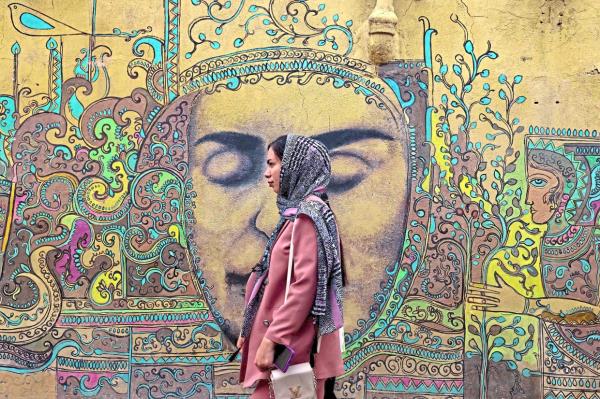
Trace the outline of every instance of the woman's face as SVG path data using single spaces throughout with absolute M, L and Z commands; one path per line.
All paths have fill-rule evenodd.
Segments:
M 273 150 L 270 146 L 267 152 L 267 165 L 266 170 L 264 176 L 269 186 L 275 193 L 279 193 L 280 185 L 281 160 Z
M 193 228 L 193 240 L 199 251 L 203 274 L 216 299 L 216 307 L 231 323 L 227 332 L 231 337 L 238 333 L 244 306 L 244 287 L 252 267 L 260 260 L 267 240 L 279 219 L 274 192 L 278 192 L 280 163 L 273 152 L 266 149 L 266 145 L 281 135 L 295 133 L 321 140 L 329 149 L 333 171 L 328 193 L 340 229 L 349 284 L 346 289 L 345 316 L 347 330 L 356 327 L 358 318 L 367 318 L 376 293 L 386 276 L 385 268 L 397 260 L 403 239 L 408 194 L 407 177 L 407 141 L 388 111 L 366 103 L 364 96 L 355 94 L 352 89 L 336 89 L 331 86 L 289 84 L 284 86 L 263 81 L 258 84 L 242 86 L 238 91 L 224 91 L 203 97 L 195 109 L 189 133 L 190 167 L 194 188 L 197 194 L 194 211 L 197 222 Z M 270 188 L 261 180 L 267 178 Z M 266 158 L 268 168 L 263 167 Z
M 554 174 L 548 171 L 537 168 L 530 163 L 527 170 L 528 178 L 528 188 L 526 200 L 526 204 L 530 205 L 533 222 L 540 224 L 545 224 L 551 219 L 555 212 L 557 207 L 557 199 L 555 193 L 560 184 L 558 177 Z

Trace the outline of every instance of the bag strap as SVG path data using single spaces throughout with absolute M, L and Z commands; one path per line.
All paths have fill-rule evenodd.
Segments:
M 294 222 L 292 222 L 292 237 L 290 243 L 290 248 L 288 261 L 287 276 L 286 286 L 284 298 L 284 304 L 286 303 L 291 283 L 291 279 L 293 271 L 293 265 L 294 243 Z M 320 334 L 317 339 L 316 346 L 316 351 L 313 344 L 313 348 L 312 352 L 319 353 L 320 350 L 321 338 Z
M 292 237 L 290 243 L 290 248 L 288 262 L 287 275 L 287 279 L 284 300 L 284 304 L 285 302 L 286 304 L 288 295 L 291 282 L 291 278 L 293 269 L 293 263 L 294 241 L 294 222 L 290 222 L 292 223 Z

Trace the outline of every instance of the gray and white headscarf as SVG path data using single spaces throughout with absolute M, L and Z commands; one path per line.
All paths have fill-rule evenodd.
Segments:
M 331 164 L 327 149 L 321 142 L 304 136 L 288 135 L 282 161 L 280 176 L 280 189 L 277 200 L 277 204 L 281 218 L 267 243 L 262 259 L 254 270 L 256 274 L 256 282 L 245 310 L 241 335 L 248 337 L 261 301 L 270 261 L 272 246 L 287 219 L 292 221 L 301 214 L 308 216 L 315 224 L 317 235 L 318 273 L 316 294 L 311 312 L 316 318 L 319 336 L 330 333 L 343 326 L 343 283 L 340 247 L 337 226 L 334 215 L 326 201 L 320 201 L 309 197 L 314 196 L 326 200 L 326 189 L 331 177 Z

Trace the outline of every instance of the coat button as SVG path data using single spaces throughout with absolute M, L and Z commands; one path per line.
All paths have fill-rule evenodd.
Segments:
M 268 327 L 270 325 L 270 321 L 268 320 L 263 320 L 263 324 Z

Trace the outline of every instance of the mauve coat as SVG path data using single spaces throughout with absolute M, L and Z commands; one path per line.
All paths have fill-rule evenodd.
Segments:
M 290 364 L 308 362 L 316 333 L 316 327 L 310 314 L 316 293 L 317 277 L 317 233 L 314 224 L 310 218 L 301 214 L 293 224 L 287 220 L 273 246 L 264 294 L 249 337 L 244 342 L 240 372 L 240 381 L 244 387 L 251 387 L 257 380 L 269 379 L 270 371 L 260 371 L 254 364 L 255 356 L 263 337 L 292 348 L 296 354 Z M 319 353 L 314 354 L 315 361 L 314 370 L 317 380 L 340 375 L 344 373 L 340 344 L 339 330 L 322 337 Z M 294 229 L 294 239 L 293 274 L 287 300 L 284 304 L 289 252 L 292 235 L 292 225 Z M 256 277 L 253 272 L 247 282 L 245 298 L 247 304 L 251 296 Z

